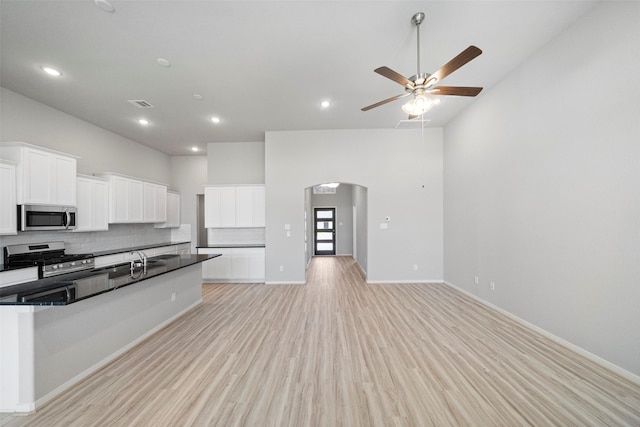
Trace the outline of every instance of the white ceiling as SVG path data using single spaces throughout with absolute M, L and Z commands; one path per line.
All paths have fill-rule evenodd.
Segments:
M 392 128 L 407 117 L 401 112 L 402 99 L 363 113 L 359 108 L 404 92 L 402 87 L 372 71 L 383 64 L 408 77 L 416 73 L 416 31 L 410 20 L 414 12 L 423 11 L 427 16 L 421 27 L 421 71 L 432 73 L 471 44 L 480 47 L 484 53 L 445 79 L 444 85 L 484 86 L 481 98 L 490 88 L 594 5 L 594 1 L 275 1 L 109 0 L 116 10 L 111 14 L 101 10 L 91 0 L 0 1 L 1 84 L 6 88 L 128 138 L 172 155 L 189 155 L 193 144 L 205 149 L 208 142 L 262 141 L 266 130 Z M 442 103 L 426 114 L 430 126 L 444 126 L 475 99 L 445 96 Z M 62 70 L 64 76 L 53 79 L 39 69 L 46 64 Z M 132 99 L 143 99 L 156 106 L 144 111 L 126 101 Z M 143 128 L 135 120 L 145 116 L 152 124 Z M 332 102 L 330 109 L 322 110 L 319 105 L 325 98 Z M 158 57 L 171 61 L 169 68 L 158 65 Z M 209 119 L 216 114 L 222 122 L 215 126 Z M 197 100 L 192 95 L 201 94 L 205 99 Z

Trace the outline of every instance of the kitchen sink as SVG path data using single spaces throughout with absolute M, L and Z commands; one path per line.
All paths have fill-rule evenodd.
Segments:
M 134 263 L 134 268 L 132 272 L 130 263 L 122 264 L 108 269 L 107 271 L 110 284 L 111 287 L 119 287 L 130 283 L 135 280 L 141 279 L 145 277 L 157 275 L 166 271 L 167 268 L 163 260 L 148 260 L 146 270 L 143 268 L 141 263 Z

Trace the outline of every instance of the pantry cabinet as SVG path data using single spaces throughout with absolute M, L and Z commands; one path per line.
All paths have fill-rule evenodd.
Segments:
M 77 180 L 77 219 L 75 232 L 100 231 L 108 230 L 109 210 L 108 198 L 109 194 L 109 189 L 107 180 L 100 178 L 90 176 L 78 175 Z
M 265 227 L 265 186 L 211 186 L 205 188 L 205 228 Z
M 13 235 L 17 234 L 17 220 L 16 197 L 16 177 L 15 164 L 13 163 L 0 160 L 0 235 Z
M 76 179 L 77 157 L 67 154 L 28 144 L 17 143 L 4 143 L 1 148 L 1 157 L 16 163 L 16 204 L 37 204 L 71 206 L 76 206 Z

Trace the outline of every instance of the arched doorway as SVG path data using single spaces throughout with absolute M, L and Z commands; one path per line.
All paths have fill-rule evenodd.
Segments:
M 323 255 L 348 256 L 354 257 L 366 275 L 367 269 L 367 188 L 357 184 L 341 183 L 320 183 L 305 189 L 305 257 L 307 269 L 313 256 Z

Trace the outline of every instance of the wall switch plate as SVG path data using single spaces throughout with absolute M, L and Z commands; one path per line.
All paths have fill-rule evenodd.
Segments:
M 284 266 L 281 265 L 280 268 L 280 272 L 283 272 L 284 270 Z
M 418 270 L 418 265 L 416 264 L 413 265 L 413 270 L 416 271 Z
M 388 228 L 388 224 L 386 223 L 380 223 L 380 229 L 386 229 Z
M 475 276 L 474 281 L 475 285 L 478 285 L 479 283 L 479 277 L 477 276 Z
M 490 289 L 493 291 L 495 291 L 495 282 L 491 281 L 490 284 Z
M 171 295 L 171 302 L 175 302 L 176 298 L 176 294 L 174 291 Z

